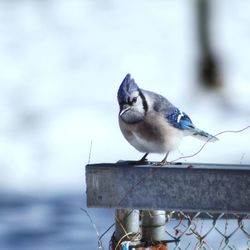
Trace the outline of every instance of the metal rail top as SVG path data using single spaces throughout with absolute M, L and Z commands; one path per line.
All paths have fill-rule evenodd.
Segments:
M 138 165 L 138 162 L 127 161 L 125 162 L 86 165 L 86 172 L 87 194 L 87 205 L 90 207 L 101 207 L 124 208 L 178 211 L 206 212 L 225 213 L 250 213 L 250 165 L 210 164 L 196 163 L 169 164 L 162 167 L 152 165 L 156 163 Z
M 225 169 L 234 170 L 245 170 L 250 171 L 250 164 L 228 164 L 208 163 L 189 163 L 187 162 L 183 163 L 179 162 L 173 163 L 169 163 L 162 166 L 157 162 L 150 161 L 146 163 L 140 163 L 137 161 L 125 161 L 121 160 L 116 163 L 107 163 L 89 164 L 85 166 L 88 167 L 100 168 L 107 167 L 142 167 L 169 168 L 186 169 L 184 168 L 204 169 L 216 169 L 227 170 Z

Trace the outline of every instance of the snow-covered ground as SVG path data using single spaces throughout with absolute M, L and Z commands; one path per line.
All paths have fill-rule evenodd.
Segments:
M 197 87 L 195 72 L 195 65 L 197 57 L 197 47 L 194 18 L 194 1 L 177 0 L 173 1 L 141 1 L 114 1 L 67 0 L 35 1 L 0 1 L 0 111 L 1 115 L 0 130 L 0 190 L 5 191 L 32 192 L 84 191 L 84 167 L 87 163 L 108 162 L 115 162 L 121 159 L 139 159 L 142 155 L 129 145 L 120 133 L 117 121 L 118 106 L 116 99 L 117 90 L 126 73 L 130 72 L 140 87 L 161 93 L 189 115 L 197 126 L 213 134 L 226 130 L 237 130 L 250 125 L 250 73 L 249 69 L 250 61 L 249 45 L 250 41 L 250 2 L 242 0 L 213 1 L 212 38 L 221 63 L 225 87 L 223 95 L 205 92 Z M 240 133 L 229 133 L 219 136 L 219 142 L 208 144 L 200 154 L 185 161 L 250 164 L 250 129 Z M 170 160 L 196 152 L 204 143 L 192 138 L 185 138 L 178 151 L 171 154 Z M 149 159 L 160 160 L 163 156 L 153 155 Z M 229 102 L 229 106 L 224 106 L 225 102 Z

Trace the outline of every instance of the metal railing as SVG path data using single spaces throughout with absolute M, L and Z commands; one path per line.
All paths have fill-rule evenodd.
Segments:
M 250 249 L 250 165 L 201 164 L 187 163 L 176 165 L 155 166 L 154 162 L 146 165 L 138 165 L 134 162 L 119 162 L 115 164 L 94 164 L 86 166 L 87 202 L 88 207 L 105 207 L 116 208 L 116 229 L 111 241 L 111 249 L 200 249 Z

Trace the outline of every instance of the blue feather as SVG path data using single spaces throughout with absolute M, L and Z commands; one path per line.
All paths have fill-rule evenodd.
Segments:
M 173 126 L 179 129 L 180 129 L 184 130 L 189 129 L 187 130 L 196 128 L 195 127 L 192 122 L 188 115 L 183 112 L 182 113 L 179 109 L 175 108 L 172 113 L 167 115 L 166 118 L 169 123 Z
M 218 140 L 215 136 L 211 135 L 208 133 L 202 130 L 201 130 L 194 126 L 191 120 L 188 116 L 188 115 L 176 108 L 171 112 L 171 113 L 166 116 L 167 121 L 173 126 L 176 128 L 183 130 L 186 130 L 191 135 L 200 139 L 207 141 L 207 140 L 211 141 L 215 141 Z

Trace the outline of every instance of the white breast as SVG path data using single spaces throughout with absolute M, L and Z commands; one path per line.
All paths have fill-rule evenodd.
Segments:
M 124 136 L 131 145 L 135 147 L 138 151 L 148 153 L 164 153 L 175 150 L 178 146 L 183 136 L 183 132 L 180 130 L 175 128 L 167 123 L 163 117 L 158 116 L 156 117 L 149 117 L 150 121 L 146 119 L 146 120 L 137 124 L 125 124 L 120 118 L 119 121 L 120 127 L 122 132 Z

